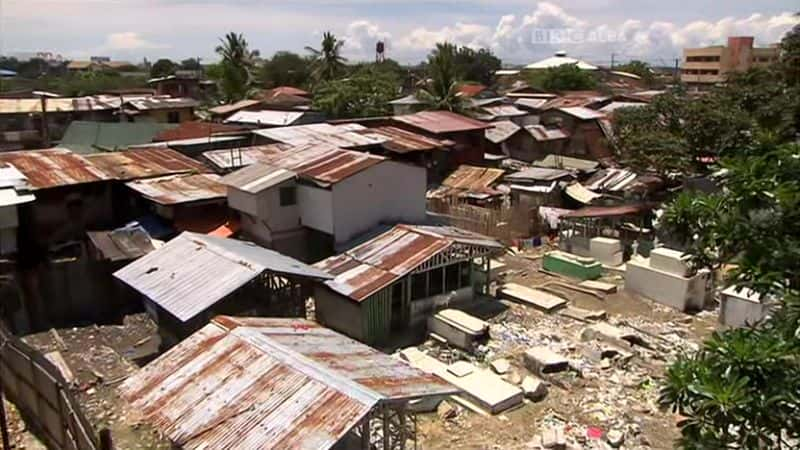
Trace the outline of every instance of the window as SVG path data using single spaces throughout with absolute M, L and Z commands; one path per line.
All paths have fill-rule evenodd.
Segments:
M 180 113 L 176 111 L 172 111 L 168 112 L 167 117 L 168 123 L 179 123 L 180 121 Z
M 293 185 L 289 187 L 281 187 L 279 190 L 280 206 L 290 206 L 296 204 L 296 189 Z

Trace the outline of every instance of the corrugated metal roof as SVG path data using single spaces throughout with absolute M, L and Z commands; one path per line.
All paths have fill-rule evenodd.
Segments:
M 89 160 L 66 149 L 57 148 L 42 150 L 29 150 L 0 153 L 0 162 L 11 164 L 24 174 L 33 190 L 105 181 L 111 179 L 106 173 L 92 164 Z
M 309 92 L 302 89 L 290 86 L 280 86 L 273 88 L 269 91 L 271 95 L 280 94 L 284 94 L 296 96 L 308 96 Z
M 239 126 L 210 122 L 204 122 L 195 121 L 191 122 L 184 122 L 179 124 L 174 128 L 160 132 L 152 140 L 157 142 L 166 141 L 176 141 L 188 139 L 206 138 L 213 135 L 223 133 L 228 133 L 243 132 L 247 128 Z
M 408 124 L 434 134 L 480 130 L 491 127 L 491 124 L 448 111 L 423 111 L 418 113 L 396 116 L 391 119 Z
M 194 172 L 200 173 L 210 171 L 204 165 L 169 148 L 150 148 L 115 152 L 101 153 L 85 156 L 93 165 L 103 170 L 112 178 L 125 181 L 143 178 L 147 178 Z
M 631 205 L 607 206 L 590 206 L 582 208 L 578 210 L 572 211 L 561 216 L 561 218 L 590 218 L 611 217 L 631 215 L 635 215 L 652 210 L 654 205 L 648 204 L 633 204 Z
M 11 206 L 31 202 L 35 200 L 35 195 L 30 193 L 31 187 L 28 183 L 27 178 L 11 164 L 4 163 L 0 163 L 0 206 Z
M 501 177 L 502 177 L 505 171 L 501 169 L 481 167 L 466 165 L 460 165 L 457 169 L 448 176 L 442 183 L 443 186 L 470 191 L 479 191 L 489 187 Z
M 356 132 L 366 135 L 387 140 L 381 144 L 384 149 L 401 154 L 417 151 L 429 151 L 443 148 L 452 144 L 448 141 L 444 141 L 432 138 L 393 126 L 381 126 L 370 128 Z
M 318 144 L 308 144 L 295 147 L 291 147 L 271 145 L 229 150 L 217 150 L 204 153 L 204 156 L 220 167 L 239 167 L 258 162 L 295 172 L 302 178 L 312 181 L 322 186 L 326 186 L 337 183 L 376 164 L 386 161 L 385 157 Z M 237 153 L 241 150 L 241 156 Z
M 551 99 L 547 98 L 520 98 L 513 102 L 517 105 L 533 109 L 541 109 Z
M 582 120 L 591 120 L 605 118 L 605 114 L 585 107 L 579 106 L 574 107 L 566 107 L 558 108 L 558 110 L 565 113 Z
M 261 100 L 244 99 L 233 103 L 218 106 L 207 109 L 213 115 L 224 115 L 233 113 L 241 110 L 259 105 L 261 102 Z
M 141 293 L 180 320 L 185 322 L 213 305 L 266 271 L 284 275 L 322 280 L 331 278 L 325 272 L 284 255 L 247 242 L 188 232 L 184 232 L 163 246 L 114 273 L 114 276 Z
M 520 126 L 510 121 L 504 121 L 492 122 L 492 128 L 485 129 L 485 137 L 492 142 L 498 144 L 503 142 L 512 136 L 522 128 Z
M 524 116 L 528 113 L 517 108 L 512 105 L 500 105 L 498 106 L 488 106 L 482 108 L 486 113 L 495 118 Z
M 122 396 L 130 402 L 135 415 L 151 424 L 180 448 L 193 449 L 249 448 L 256 449 L 327 449 L 331 447 L 363 418 L 378 402 L 379 398 L 337 374 L 331 374 L 292 352 L 275 345 L 259 334 L 257 328 L 240 327 L 230 331 L 212 322 L 182 342 L 127 380 L 121 387 Z
M 295 111 L 271 110 L 260 110 L 258 111 L 239 111 L 233 114 L 224 121 L 226 123 L 239 123 L 251 125 L 289 126 L 301 118 L 306 113 Z
M 589 204 L 596 199 L 602 197 L 602 194 L 596 193 L 585 188 L 582 184 L 578 183 L 574 183 L 566 187 L 565 191 L 567 195 L 583 204 Z
M 141 257 L 155 250 L 155 246 L 150 236 L 144 228 L 137 224 L 135 224 L 108 231 L 103 231 L 87 232 L 89 239 L 104 259 L 111 261 L 120 261 L 134 259 Z
M 220 181 L 220 177 L 215 174 L 184 174 L 132 181 L 125 184 L 149 200 L 162 205 L 174 205 L 184 203 L 225 199 L 227 193 L 226 188 Z
M 121 97 L 117 95 L 94 95 L 96 96 L 74 97 L 65 97 L 47 98 L 46 103 L 48 112 L 98 111 L 116 109 L 120 108 L 122 101 L 143 99 L 149 97 L 140 95 L 128 96 Z M 4 98 L 0 98 L 0 114 L 16 114 L 41 113 L 41 100 L 38 98 L 22 98 L 16 99 Z
M 461 243 L 499 249 L 503 246 L 495 240 L 484 236 L 451 227 L 429 227 L 406 225 L 397 225 L 392 229 L 344 253 L 319 262 L 313 265 L 335 276 L 333 280 L 327 281 L 326 285 L 334 291 L 359 303 L 374 293 L 406 275 L 421 264 L 456 243 Z
M 163 109 L 186 108 L 194 108 L 199 106 L 200 102 L 194 99 L 186 97 L 178 97 L 178 98 L 166 96 L 152 96 L 134 100 L 128 100 L 124 102 L 138 110 L 152 110 Z
M 573 176 L 572 172 L 566 170 L 560 169 L 536 167 L 533 167 L 514 173 L 505 176 L 506 179 L 518 182 L 527 181 L 550 181 Z
M 636 108 L 643 107 L 648 105 L 647 103 L 637 102 L 627 102 L 615 101 L 599 109 L 599 111 L 605 114 L 614 113 L 617 109 L 624 108 Z
M 60 147 L 67 148 L 77 153 L 86 155 L 100 152 L 126 148 L 132 145 L 139 145 L 152 142 L 154 137 L 160 132 L 176 127 L 176 124 L 169 124 L 145 122 L 109 122 L 73 121 L 68 126 L 59 144 Z
M 569 133 L 565 130 L 557 128 L 548 128 L 542 125 L 527 125 L 525 128 L 534 139 L 538 141 L 544 141 L 566 139 L 569 137 Z
M 567 56 L 566 53 L 558 52 L 553 56 L 525 66 L 525 69 L 534 70 L 539 70 L 558 67 L 565 65 L 574 65 L 582 70 L 597 70 L 598 67 L 584 61 Z
M 573 169 L 588 172 L 595 170 L 599 167 L 599 162 L 588 160 L 565 156 L 561 155 L 551 154 L 541 160 L 535 161 L 532 165 L 539 167 L 560 168 Z
M 637 174 L 627 169 L 608 168 L 600 171 L 595 174 L 583 184 L 587 189 L 601 191 L 618 192 L 623 191 L 634 183 L 637 177 Z
M 526 185 L 512 184 L 508 187 L 512 190 L 536 193 L 550 193 L 554 191 L 556 186 L 558 185 L 558 181 L 551 181 L 538 184 L 530 185 Z
M 388 139 L 381 136 L 371 136 L 362 132 L 367 129 L 361 125 L 351 123 L 340 125 L 333 125 L 325 123 L 273 128 L 261 130 L 254 130 L 253 133 L 279 143 L 283 143 L 296 146 L 314 143 L 329 145 L 342 148 L 357 148 L 384 144 Z
M 413 94 L 404 97 L 393 100 L 387 103 L 394 105 L 417 105 L 424 104 L 424 102 L 420 100 Z
M 264 190 L 289 180 L 294 179 L 297 175 L 296 173 L 288 170 L 271 166 L 261 163 L 256 163 L 224 176 L 221 180 L 223 184 L 234 187 L 241 190 L 249 193 L 256 194 Z

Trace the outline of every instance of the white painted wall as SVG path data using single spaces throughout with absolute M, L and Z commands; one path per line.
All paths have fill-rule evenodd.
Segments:
M 228 186 L 227 191 L 227 201 L 230 207 L 230 208 L 255 216 L 258 214 L 257 207 L 257 202 L 256 195 L 243 191 L 234 187 Z
M 331 190 L 307 185 L 298 185 L 297 193 L 302 225 L 319 231 L 333 235 L 334 230 L 333 219 L 333 196 Z
M 387 160 L 348 178 L 332 187 L 333 199 L 333 228 L 336 245 L 345 243 L 381 223 L 406 222 L 420 222 L 425 220 L 426 172 L 424 168 Z
M 262 222 L 266 222 L 266 224 L 273 234 L 278 232 L 296 229 L 300 227 L 300 209 L 298 205 L 299 199 L 296 193 L 296 203 L 293 205 L 280 206 L 280 189 L 286 187 L 296 187 L 295 180 L 288 180 L 260 193 L 257 197 L 257 215 Z

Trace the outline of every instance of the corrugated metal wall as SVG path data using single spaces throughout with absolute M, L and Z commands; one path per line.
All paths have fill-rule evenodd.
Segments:
M 383 342 L 387 339 L 391 329 L 391 320 L 392 312 L 391 295 L 392 289 L 389 287 L 381 290 L 367 298 L 362 303 L 362 310 L 363 318 L 362 323 L 365 342 L 369 344 L 375 344 Z

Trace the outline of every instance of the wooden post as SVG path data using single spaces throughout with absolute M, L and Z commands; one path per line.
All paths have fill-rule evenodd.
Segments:
M 102 428 L 99 433 L 99 450 L 113 450 L 113 443 L 112 439 L 111 432 L 108 428 Z
M 42 111 L 41 114 L 41 127 L 42 139 L 43 147 L 46 148 L 50 147 L 49 128 L 47 121 L 47 102 L 46 95 L 42 94 L 40 96 L 40 102 Z

